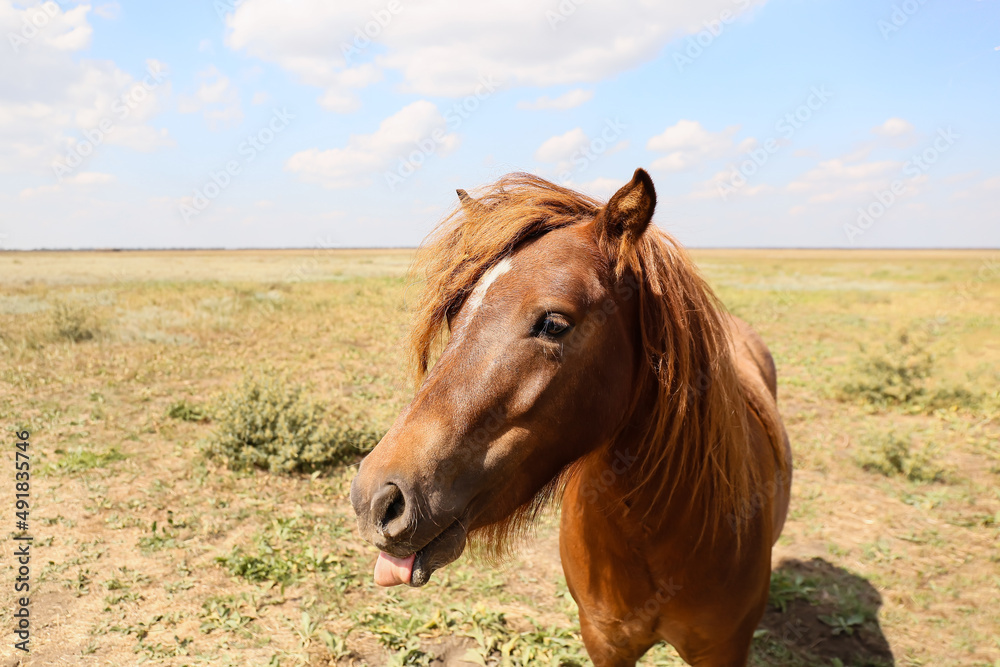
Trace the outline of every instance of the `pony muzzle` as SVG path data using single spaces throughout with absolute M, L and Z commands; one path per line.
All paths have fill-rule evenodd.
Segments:
M 352 481 L 350 494 L 363 538 L 381 551 L 374 575 L 378 585 L 406 584 L 416 587 L 426 585 L 434 571 L 458 559 L 464 551 L 467 541 L 467 531 L 461 518 L 446 519 L 436 523 L 433 517 L 418 521 L 417 503 L 412 492 L 408 492 L 403 485 L 393 482 L 384 482 L 370 495 L 364 491 L 363 473 L 359 470 L 358 476 Z

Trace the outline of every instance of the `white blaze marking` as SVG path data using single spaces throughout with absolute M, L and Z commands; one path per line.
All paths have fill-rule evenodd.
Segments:
M 489 269 L 483 276 L 473 291 L 469 298 L 468 305 L 470 309 L 470 316 L 474 315 L 480 306 L 489 289 L 496 280 L 512 268 L 512 260 L 509 258 L 505 258 Z

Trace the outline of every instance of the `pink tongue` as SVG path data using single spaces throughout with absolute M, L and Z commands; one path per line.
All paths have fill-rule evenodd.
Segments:
M 374 580 L 377 585 L 385 587 L 403 584 L 409 584 L 412 576 L 415 554 L 402 559 L 398 559 L 383 552 L 380 552 L 374 568 Z

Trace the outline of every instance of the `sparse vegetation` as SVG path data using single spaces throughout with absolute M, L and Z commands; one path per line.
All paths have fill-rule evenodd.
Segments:
M 55 449 L 54 453 L 61 456 L 57 461 L 48 466 L 48 472 L 72 474 L 106 467 L 110 464 L 128 458 L 116 446 L 105 450 L 95 450 L 88 448 L 78 447 L 69 450 Z
M 480 665 L 501 664 L 517 667 L 530 667 L 536 665 L 573 666 L 589 663 L 578 634 L 556 627 L 546 627 L 533 619 L 522 619 L 514 628 L 505 614 L 475 603 L 471 605 L 450 605 L 443 608 L 428 606 L 416 614 L 408 614 L 384 604 L 356 615 L 358 625 L 374 634 L 382 645 L 395 654 L 395 660 L 388 664 L 415 665 L 431 665 L 436 656 L 423 648 L 427 641 L 443 636 L 460 639 L 454 643 L 462 648 L 455 653 L 465 661 Z
M 904 329 L 871 352 L 865 346 L 851 371 L 851 379 L 840 387 L 839 395 L 842 400 L 856 401 L 876 408 L 900 407 L 915 411 L 927 411 L 937 409 L 951 409 L 980 410 L 989 403 L 988 396 L 981 392 L 974 392 L 963 386 L 931 386 L 939 361 L 930 350 L 931 340 L 929 333 L 919 330 L 914 332 Z
M 173 419 L 177 419 L 190 422 L 201 422 L 208 421 L 211 415 L 208 409 L 204 406 L 182 399 L 171 404 L 167 410 L 167 416 Z
M 809 601 L 816 588 L 815 582 L 807 581 L 802 573 L 791 573 L 780 570 L 774 570 L 771 577 L 769 595 L 769 604 L 784 613 L 787 609 L 789 602 L 799 599 Z
M 253 551 L 248 554 L 239 547 L 234 547 L 230 553 L 215 559 L 232 575 L 253 582 L 272 582 L 283 586 L 295 582 L 310 575 L 340 570 L 343 572 L 345 564 L 342 558 L 330 553 L 322 553 L 306 542 L 294 544 L 287 543 L 279 545 L 274 544 L 265 537 L 256 539 Z M 349 572 L 353 575 L 353 569 Z M 346 580 L 342 583 L 346 586 Z
M 821 621 L 832 628 L 832 632 L 834 636 L 842 634 L 853 635 L 857 626 L 861 626 L 865 619 L 863 615 L 855 613 L 847 616 L 839 615 L 826 615 L 818 617 Z
M 234 632 L 242 630 L 256 619 L 256 610 L 250 602 L 249 596 L 245 595 L 241 597 L 230 595 L 212 596 L 202 604 L 200 632 L 207 634 L 215 630 Z
M 358 455 L 387 429 L 410 395 L 399 347 L 415 292 L 402 277 L 411 258 L 403 251 L 250 251 L 217 253 L 30 253 L 14 271 L 0 251 L 0 422 L 32 433 L 32 521 L 41 607 L 33 611 L 32 658 L 36 663 L 283 665 L 354 667 L 454 663 L 464 657 L 474 664 L 588 665 L 574 605 L 560 573 L 556 518 L 546 514 L 522 554 L 500 569 L 464 558 L 437 573 L 423 589 L 377 589 L 370 579 L 375 550 L 358 537 L 348 493 Z M 755 326 L 776 356 L 781 406 L 796 459 L 791 510 L 774 559 L 803 558 L 775 568 L 769 605 L 755 638 L 750 664 L 757 667 L 995 664 L 1000 658 L 1000 613 L 996 608 L 1000 498 L 996 494 L 1000 455 L 1000 276 L 977 270 L 989 257 L 982 253 L 846 253 L 697 251 L 696 259 L 729 308 Z M 288 396 L 297 396 L 301 427 L 287 432 L 314 434 L 318 457 L 297 467 L 297 445 L 279 450 L 252 421 L 258 405 L 273 425 Z M 230 451 L 243 465 L 237 474 L 199 450 L 224 432 L 221 405 L 229 399 L 244 401 L 226 433 L 253 433 Z M 79 345 L 56 333 L 51 304 L 61 300 L 80 307 L 100 323 Z M 270 400 L 246 401 L 246 370 L 266 362 L 283 381 Z M 658 645 L 639 665 L 682 666 L 673 649 Z M 0 626 L 12 627 L 12 587 L 0 588 Z M 885 332 L 902 328 L 913 338 L 885 346 Z M 919 348 L 936 357 L 922 376 Z M 866 454 L 889 472 L 859 465 Z M 904 380 L 882 383 L 880 372 Z
M 937 465 L 929 448 L 915 446 L 912 435 L 901 435 L 893 431 L 887 433 L 869 433 L 863 437 L 861 446 L 856 456 L 856 460 L 861 467 L 888 477 L 900 475 L 913 482 L 935 482 L 944 480 L 944 469 Z
M 101 323 L 91 308 L 84 304 L 61 300 L 57 300 L 51 306 L 51 323 L 54 335 L 58 338 L 75 343 L 91 340 L 98 336 L 102 329 Z
M 370 450 L 378 442 L 379 436 L 373 430 L 341 424 L 328 425 L 326 409 L 322 404 L 305 396 L 305 387 L 271 371 L 248 375 L 233 391 L 224 396 L 217 409 L 218 421 L 216 429 L 208 439 L 205 450 L 208 455 L 221 458 L 233 469 L 258 468 L 275 472 L 311 471 L 341 462 L 346 458 Z
M 180 546 L 177 536 L 177 532 L 172 525 L 164 526 L 161 527 L 158 522 L 154 521 L 151 526 L 149 534 L 140 536 L 137 542 L 137 546 L 145 552 L 157 551 L 165 549 L 172 549 Z
M 877 407 L 913 405 L 925 398 L 927 393 L 925 383 L 932 373 L 935 358 L 928 349 L 928 343 L 925 335 L 916 335 L 904 330 L 885 343 L 881 349 L 867 354 L 859 359 L 854 370 L 855 377 L 843 386 L 843 395 Z

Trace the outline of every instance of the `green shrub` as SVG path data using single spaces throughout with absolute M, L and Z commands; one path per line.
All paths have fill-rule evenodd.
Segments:
M 184 421 L 197 422 L 208 421 L 211 415 L 207 409 L 201 405 L 189 402 L 185 398 L 173 403 L 168 407 L 167 416 L 174 419 L 178 419 Z
M 929 386 L 936 359 L 929 350 L 929 338 L 925 335 L 914 336 L 904 330 L 883 345 L 881 350 L 864 355 L 856 361 L 849 380 L 840 387 L 839 399 L 857 401 L 877 408 L 896 407 L 910 408 L 910 411 L 931 411 L 939 409 L 963 409 L 973 411 L 983 410 L 997 403 L 988 395 L 970 390 L 964 387 Z
M 323 405 L 306 397 L 302 386 L 274 373 L 247 376 L 232 392 L 223 397 L 215 412 L 217 428 L 208 439 L 205 448 L 207 455 L 221 458 L 232 469 L 259 468 L 275 472 L 308 472 L 341 462 L 348 457 L 368 451 L 379 441 L 381 435 L 369 426 L 357 427 L 342 423 L 330 425 L 326 422 L 326 411 Z
M 932 372 L 934 360 L 927 348 L 927 340 L 917 339 L 904 330 L 885 344 L 883 350 L 865 356 L 856 363 L 852 379 L 842 386 L 842 398 L 853 399 L 880 407 L 918 404 L 926 394 L 925 382 Z
M 93 469 L 104 468 L 115 462 L 124 460 L 128 457 L 116 447 L 101 451 L 97 451 L 80 447 L 69 450 L 55 449 L 54 453 L 62 455 L 58 461 L 49 464 L 45 469 L 49 472 L 72 473 L 84 472 Z
M 973 411 L 985 409 L 989 402 L 989 397 L 983 394 L 973 392 L 961 387 L 955 388 L 940 388 L 926 398 L 924 404 L 929 410 L 938 409 L 954 409 L 961 408 Z
M 53 304 L 50 316 L 52 327 L 57 338 L 65 339 L 71 342 L 77 343 L 93 339 L 100 333 L 102 327 L 98 319 L 90 309 L 81 304 L 74 304 L 63 301 L 58 301 Z
M 944 481 L 944 470 L 935 464 L 929 450 L 925 448 L 919 450 L 913 446 L 912 436 L 898 436 L 894 431 L 887 434 L 871 434 L 864 437 L 855 458 L 858 464 L 863 468 L 889 477 L 901 475 L 911 481 L 922 482 Z

